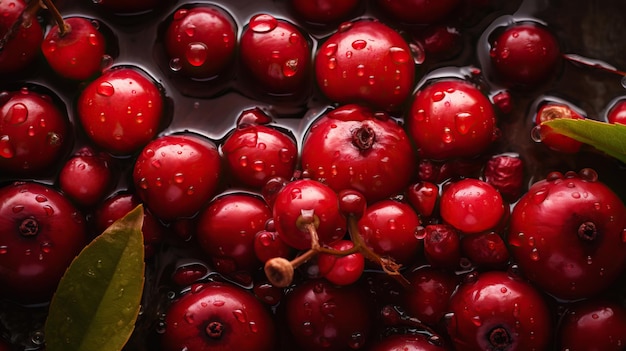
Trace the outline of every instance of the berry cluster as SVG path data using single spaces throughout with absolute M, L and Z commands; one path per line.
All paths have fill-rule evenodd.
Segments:
M 143 234 L 147 270 L 141 313 L 125 350 L 195 351 L 210 350 L 306 350 L 310 351 L 475 350 L 623 350 L 626 344 L 626 211 L 625 166 L 615 159 L 542 123 L 561 117 L 626 125 L 626 96 L 618 78 L 625 74 L 598 59 L 621 62 L 626 53 L 587 27 L 583 46 L 564 19 L 604 22 L 625 5 L 612 0 L 601 11 L 594 2 L 576 1 L 569 11 L 540 1 L 440 0 L 281 0 L 252 3 L 244 1 L 104 0 L 92 1 L 0 0 L 0 350 L 45 350 L 42 320 L 65 269 L 90 241 L 139 204 L 145 207 Z M 602 44 L 611 49 L 605 58 L 597 52 Z

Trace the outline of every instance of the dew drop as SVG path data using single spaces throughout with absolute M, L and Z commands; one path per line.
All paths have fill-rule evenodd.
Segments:
M 322 48 L 322 54 L 328 57 L 330 57 L 336 54 L 338 47 L 339 46 L 335 43 L 330 43 L 328 44 Z
M 187 16 L 188 12 L 188 10 L 186 9 L 181 9 L 177 11 L 174 14 L 173 18 L 177 21 L 181 20 Z
M 303 335 L 307 336 L 311 336 L 314 332 L 314 329 L 312 323 L 307 321 L 307 322 L 302 323 L 302 331 Z
M 547 198 L 548 194 L 548 193 L 547 189 L 539 189 L 531 195 L 532 198 L 534 203 L 537 204 L 541 204 Z
M 348 346 L 353 349 L 359 349 L 363 346 L 365 341 L 365 337 L 363 333 L 357 332 L 355 332 L 351 334 L 350 339 L 348 342 Z
M 328 60 L 327 65 L 330 70 L 335 69 L 337 65 L 336 58 L 334 57 L 330 57 Z
M 253 170 L 257 172 L 262 172 L 265 168 L 265 162 L 262 160 L 257 160 L 253 162 Z
M 172 71 L 177 72 L 181 70 L 182 68 L 182 64 L 180 58 L 172 58 L 169 62 L 169 67 Z
M 409 47 L 413 56 L 413 58 L 414 64 L 419 65 L 423 64 L 426 58 L 426 54 L 425 50 L 420 44 L 412 43 L 409 46 Z
M 248 165 L 248 157 L 244 155 L 241 155 L 239 159 L 239 165 L 242 167 L 247 167 Z
M 538 261 L 540 258 L 539 253 L 537 249 L 538 248 L 533 248 L 530 253 L 530 259 L 533 261 Z
M 302 197 L 302 193 L 301 189 L 297 188 L 293 188 L 290 193 L 292 201 L 293 200 L 301 199 Z
M 268 14 L 260 14 L 253 17 L 250 21 L 249 26 L 251 30 L 257 33 L 265 33 L 269 32 L 273 30 L 277 27 L 278 23 L 276 18 Z
M 365 66 L 362 64 L 358 64 L 356 68 L 356 73 L 358 77 L 361 77 L 365 75 Z
M 392 47 L 388 50 L 390 51 L 391 58 L 395 63 L 400 64 L 404 64 L 408 62 L 411 58 L 410 54 L 405 50 L 401 48 L 397 47 Z
M 282 72 L 285 77 L 293 77 L 298 71 L 298 60 L 296 59 L 291 59 L 286 61 L 284 65 L 283 64 Z
M 460 134 L 465 135 L 470 131 L 472 126 L 473 126 L 475 119 L 472 114 L 464 112 L 460 112 L 455 115 L 455 125 L 457 130 Z
M 371 86 L 375 84 L 376 82 L 375 76 L 369 76 L 368 79 L 368 84 Z
M 360 39 L 352 42 L 351 46 L 356 50 L 360 50 L 364 49 L 367 45 L 367 42 L 364 40 L 360 40 Z
M 444 99 L 445 95 L 446 94 L 442 91 L 437 91 L 432 94 L 431 98 L 433 102 L 438 102 Z
M 296 34 L 295 32 L 293 33 L 291 33 L 288 40 L 290 44 L 296 45 L 297 44 L 301 42 L 300 37 L 297 32 Z
M 185 53 L 187 61 L 194 67 L 198 67 L 202 65 L 206 62 L 208 55 L 208 50 L 207 46 L 203 43 L 197 42 L 188 44 L 186 49 L 186 53 Z
M 8 252 L 8 246 L 4 245 L 0 245 L 0 255 L 7 254 Z
M 99 84 L 96 89 L 97 93 L 103 96 L 109 97 L 113 95 L 115 91 L 115 90 L 113 86 L 110 82 L 106 81 Z
M 28 108 L 22 103 L 16 103 L 11 106 L 6 116 L 10 124 L 20 124 L 26 121 L 28 117 Z
M 88 42 L 93 46 L 97 46 L 99 43 L 98 37 L 93 33 L 92 33 L 88 35 Z
M 622 242 L 626 243 L 626 229 L 623 229 L 621 237 L 622 241 Z
M 241 323 L 246 323 L 247 321 L 247 317 L 244 311 L 240 309 L 234 309 L 232 313 L 236 320 Z
M 454 137 L 452 132 L 449 128 L 445 127 L 443 131 L 442 137 L 442 141 L 446 144 L 449 144 L 453 142 L 454 141 Z
M 279 155 L 279 160 L 283 163 L 289 163 L 293 160 L 293 156 L 288 148 L 282 148 L 278 151 Z
M 4 135 L 0 137 L 0 157 L 7 159 L 13 158 L 15 155 L 15 150 L 13 145 L 8 135 Z
M 144 189 L 142 190 L 147 190 L 148 188 L 148 183 L 146 178 L 141 178 L 139 181 L 139 188 Z
M 176 184 L 180 184 L 184 182 L 184 177 L 183 173 L 178 173 L 174 174 L 174 181 Z
M 482 325 L 482 321 L 480 317 L 479 316 L 475 316 L 471 318 L 472 325 L 473 323 L 476 327 L 480 327 Z
M 541 143 L 544 139 L 544 137 L 541 130 L 541 125 L 537 125 L 532 128 L 530 132 L 530 136 L 533 141 L 537 143 Z
M 190 25 L 184 29 L 184 33 L 190 38 L 194 37 L 196 28 L 194 25 Z

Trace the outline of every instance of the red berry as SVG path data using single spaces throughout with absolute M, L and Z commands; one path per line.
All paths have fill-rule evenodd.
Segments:
M 404 265 L 408 265 L 420 257 L 420 251 L 422 247 L 422 243 L 416 236 L 421 223 L 417 214 L 409 205 L 392 200 L 382 200 L 369 206 L 358 223 L 359 232 L 368 247 L 369 247 L 377 254 L 384 257 L 390 257 L 400 264 Z
M 335 255 L 326 253 L 320 253 L 317 258 L 317 264 L 319 268 L 319 274 L 330 282 L 337 285 L 349 285 L 355 283 L 361 276 L 365 267 L 365 258 L 361 253 L 357 252 L 348 255 L 339 257 Z M 328 246 L 334 250 L 344 251 L 354 248 L 354 243 L 349 240 L 340 240 Z
M 173 14 L 171 23 L 168 25 L 165 37 L 165 47 L 170 60 L 170 68 L 192 78 L 201 79 L 212 78 L 222 73 L 232 64 L 237 44 L 236 24 L 231 16 L 220 7 L 210 5 L 187 8 L 180 8 Z
M 438 325 L 448 310 L 449 299 L 456 288 L 458 280 L 453 273 L 436 269 L 428 266 L 424 266 L 405 274 L 406 279 L 410 282 L 410 290 L 405 293 L 402 297 L 403 301 L 402 305 L 407 314 L 418 319 L 424 323 L 434 327 Z
M 331 100 L 342 104 L 355 103 L 367 104 L 378 110 L 393 110 L 403 103 L 410 94 L 414 84 L 415 63 L 409 46 L 399 33 L 382 23 L 374 20 L 360 20 L 342 24 L 337 32 L 329 37 L 320 47 L 316 54 L 315 65 L 315 72 L 318 85 L 323 93 Z
M 286 326 L 292 334 L 299 349 L 309 351 L 323 350 L 328 351 L 341 351 L 349 349 L 359 349 L 363 348 L 369 336 L 372 324 L 372 319 L 369 309 L 369 303 L 364 291 L 354 284 L 340 287 L 334 285 L 323 279 L 310 279 L 296 286 L 286 297 L 285 305 L 286 313 Z
M 521 196 L 524 178 L 524 165 L 522 159 L 517 155 L 512 155 L 502 154 L 493 156 L 488 160 L 483 171 L 485 182 L 489 184 L 498 190 L 504 199 L 510 202 L 514 202 Z
M 460 2 L 459 0 L 440 0 L 435 2 L 427 0 L 377 0 L 376 2 L 379 7 L 391 17 L 404 23 L 413 24 L 433 24 L 447 17 L 457 7 Z
M 452 26 L 440 24 L 438 25 L 433 25 L 426 28 L 418 35 L 425 51 L 426 59 L 436 59 L 438 60 L 451 58 L 457 55 L 463 48 L 462 36 L 458 29 Z
M 303 250 L 311 248 L 311 235 L 303 226 L 309 223 L 315 223 L 316 229 L 320 244 L 330 244 L 344 237 L 347 225 L 345 217 L 340 213 L 337 196 L 331 188 L 319 182 L 307 179 L 293 181 L 282 188 L 275 198 L 273 213 L 274 222 L 281 239 L 290 246 L 296 249 Z
M 275 350 L 275 326 L 270 314 L 264 305 L 250 293 L 238 287 L 224 283 L 213 282 L 191 286 L 191 290 L 178 299 L 174 301 L 168 310 L 165 321 L 167 326 L 161 340 L 162 351 L 179 351 L 185 348 L 191 351 L 212 349 L 225 351 L 246 350 L 271 351 Z
M 560 323 L 558 334 L 559 349 L 573 351 L 587 351 L 591 350 L 614 351 L 621 351 L 626 343 L 626 308 L 621 304 L 615 302 L 598 299 L 593 299 L 577 303 L 569 307 Z
M 24 69 L 36 59 L 43 39 L 43 30 L 35 16 L 25 13 L 25 9 L 30 5 L 23 0 L 16 0 L 12 1 L 4 1 L 0 2 L 0 75 L 8 75 Z M 13 30 L 13 26 L 17 26 L 14 33 L 7 36 L 10 31 Z
M 503 239 L 498 233 L 489 231 L 477 234 L 463 236 L 461 239 L 461 247 L 462 255 L 470 260 L 471 263 L 480 268 L 489 269 L 493 269 L 504 268 L 509 261 L 510 256 L 509 251 Z
M 249 86 L 259 86 L 253 88 L 264 95 L 277 96 L 299 96 L 307 89 L 310 77 L 311 51 L 309 40 L 292 24 L 284 20 L 280 20 L 268 14 L 258 14 L 251 18 L 241 36 L 240 43 L 240 56 L 242 68 L 250 82 Z
M 80 205 L 88 207 L 96 204 L 103 199 L 113 183 L 113 174 L 110 168 L 110 158 L 105 155 L 98 155 L 89 146 L 81 149 L 71 158 L 64 165 L 59 174 L 59 185 L 61 189 L 67 196 Z
M 414 173 L 415 156 L 410 140 L 400 125 L 384 113 L 374 113 L 367 108 L 356 105 L 345 105 L 329 112 L 313 123 L 305 137 L 302 148 L 302 167 L 313 178 L 328 185 L 337 192 L 346 189 L 354 189 L 363 194 L 369 202 L 375 201 L 389 197 L 403 190 L 409 183 Z
M 613 124 L 617 123 L 622 124 L 626 124 L 626 100 L 619 100 L 610 106 L 607 115 L 607 122 Z
M 482 232 L 493 228 L 499 224 L 505 213 L 503 200 L 499 192 L 492 185 L 480 180 L 471 178 L 467 178 L 448 185 L 444 188 L 441 196 L 440 205 L 440 210 L 441 216 L 445 222 L 451 225 L 461 232 L 469 234 Z
M 464 157 L 474 157 L 484 152 L 497 137 L 496 115 L 492 105 L 485 95 L 472 84 L 459 80 L 446 79 L 431 83 L 420 89 L 415 96 L 410 113 L 406 118 L 408 132 L 415 142 L 420 156 L 424 158 L 445 159 Z
M 450 314 L 446 315 L 447 329 L 456 350 L 547 350 L 551 339 L 552 322 L 549 309 L 541 294 L 531 285 L 504 272 L 498 271 L 489 271 L 472 278 L 467 282 L 460 285 L 451 298 L 449 308 Z
M 41 49 L 48 63 L 56 73 L 63 77 L 78 80 L 86 80 L 101 71 L 102 61 L 105 51 L 106 45 L 104 37 L 98 30 L 92 21 L 88 19 L 80 17 L 69 17 L 64 20 L 65 28 L 61 30 L 58 24 L 51 28 L 42 43 Z
M 439 198 L 439 189 L 436 184 L 426 181 L 422 181 L 412 185 L 407 188 L 407 193 L 406 193 L 408 202 L 412 205 L 420 216 L 429 217 L 433 215 L 436 208 L 436 205 Z
M 279 177 L 287 179 L 291 178 L 295 170 L 298 154 L 295 140 L 283 132 L 269 126 L 253 124 L 247 124 L 239 126 L 228 135 L 221 148 L 227 166 L 232 176 L 243 185 L 260 189 L 265 185 L 270 178 Z M 258 109 L 243 111 L 242 114 L 261 113 Z
M 261 263 L 257 258 L 254 247 L 256 234 L 265 228 L 265 224 L 271 217 L 271 210 L 261 198 L 241 193 L 230 193 L 216 198 L 209 203 L 207 207 L 199 213 L 197 221 L 197 238 L 201 248 L 212 260 L 217 271 L 221 273 L 230 274 L 236 271 L 244 271 L 251 272 L 261 267 Z
M 191 217 L 197 213 L 205 203 L 209 201 L 217 190 L 221 167 L 219 154 L 214 143 L 199 136 L 189 135 L 171 135 L 158 138 L 149 143 L 138 156 L 134 167 L 133 178 L 137 193 L 142 200 L 152 212 L 161 219 L 170 221 L 180 218 Z
M 527 22 L 529 23 L 517 23 L 503 30 L 493 42 L 490 51 L 491 61 L 496 72 L 501 80 L 513 86 L 532 86 L 544 82 L 554 74 L 561 57 L 559 45 L 555 37 L 549 30 L 538 24 Z
M 11 174 L 33 175 L 44 171 L 58 161 L 66 150 L 66 146 L 71 138 L 68 119 L 64 111 L 59 108 L 49 95 L 25 88 L 15 92 L 0 92 L 0 169 L 5 172 Z
M 318 0 L 314 1 L 306 0 L 290 0 L 289 3 L 290 7 L 300 19 L 301 19 L 312 24 L 324 24 L 322 25 L 337 23 L 348 19 L 349 16 L 354 13 L 360 4 L 360 0 Z
M 606 290 L 624 270 L 626 262 L 626 210 L 620 198 L 608 187 L 597 180 L 597 175 L 594 170 L 586 169 L 577 174 L 569 171 L 565 176 L 555 172 L 551 173 L 547 179 L 536 182 L 514 207 L 510 220 L 508 240 L 512 255 L 526 277 L 547 292 L 561 299 L 573 300 L 592 296 Z
M 128 67 L 122 67 L 108 70 L 86 87 L 78 99 L 78 116 L 87 134 L 96 145 L 111 153 L 125 155 L 136 151 L 149 142 L 157 133 L 162 126 L 164 103 L 162 94 L 157 84 L 145 74 L 134 68 Z
M 585 119 L 582 115 L 566 104 L 548 102 L 541 105 L 535 117 L 535 126 L 531 131 L 531 136 L 533 140 L 540 142 L 547 146 L 553 150 L 565 153 L 574 154 L 578 152 L 582 145 L 582 143 L 567 136 L 554 132 L 551 127 L 541 124 L 547 121 L 560 118 L 579 119 Z
M 264 263 L 270 259 L 276 257 L 288 258 L 291 252 L 291 248 L 281 239 L 277 232 L 274 232 L 265 230 L 261 230 L 255 234 L 254 241 L 254 251 L 258 260 Z
M 52 296 L 60 279 L 74 258 L 82 249 L 87 241 L 84 217 L 67 198 L 52 188 L 38 183 L 16 183 L 0 188 L 0 261 L 0 295 L 9 299 L 28 304 L 48 301 Z
M 458 267 L 461 256 L 460 241 L 460 236 L 453 226 L 443 224 L 434 224 L 424 227 L 425 234 L 423 243 L 424 247 L 424 254 L 427 261 L 434 267 L 442 267 L 454 269 Z

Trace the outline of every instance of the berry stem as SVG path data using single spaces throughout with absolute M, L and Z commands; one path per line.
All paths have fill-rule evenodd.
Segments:
M 21 26 L 28 27 L 31 22 L 35 17 L 35 15 L 40 8 L 41 8 L 41 4 L 40 0 L 31 0 L 28 4 L 24 9 L 21 14 L 18 18 L 7 31 L 4 36 L 0 40 L 0 52 L 2 51 L 7 43 L 14 38 L 18 31 Z
M 59 33 L 61 37 L 65 36 L 66 34 L 70 32 L 71 29 L 69 25 L 64 20 L 61 14 L 57 8 L 52 1 L 53 0 L 42 0 L 45 5 L 46 8 L 51 12 L 53 17 L 59 28 Z

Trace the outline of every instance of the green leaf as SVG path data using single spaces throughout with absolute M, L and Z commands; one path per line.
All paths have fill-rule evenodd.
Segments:
M 92 241 L 74 260 L 63 277 L 52 300 L 45 326 L 46 351 L 118 351 L 122 349 L 132 334 L 139 311 L 144 281 L 144 254 L 143 239 L 141 230 L 143 221 L 143 207 L 140 205 L 121 219 L 112 224 L 106 231 Z
M 578 119 L 559 118 L 547 121 L 542 124 L 550 127 L 555 132 L 572 138 L 578 141 L 588 144 L 605 153 L 623 162 L 626 162 L 626 125 L 618 124 L 613 124 L 587 119 Z

